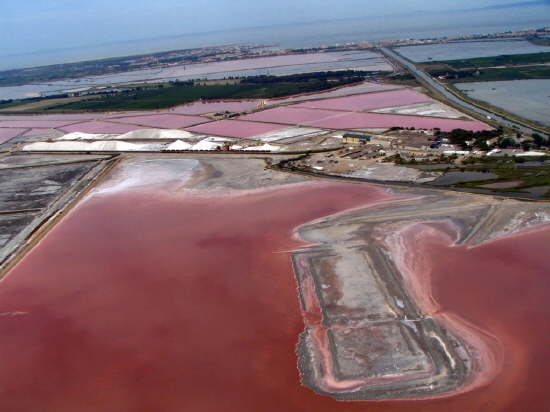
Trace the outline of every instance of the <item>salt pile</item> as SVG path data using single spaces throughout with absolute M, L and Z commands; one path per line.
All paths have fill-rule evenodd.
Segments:
M 79 132 L 73 132 L 57 138 L 54 140 L 183 140 L 196 137 L 195 135 L 189 132 L 180 130 L 150 129 L 144 129 L 142 130 L 136 130 L 128 132 L 124 134 L 98 134 Z
M 164 150 L 189 150 L 193 145 L 190 144 L 181 140 L 178 140 L 174 142 L 165 147 Z
M 263 142 L 271 142 L 283 139 L 291 138 L 301 136 L 312 135 L 317 133 L 324 132 L 320 129 L 300 127 L 292 127 L 286 129 L 274 131 L 255 136 L 254 139 L 256 140 L 260 140 Z
M 152 129 L 144 129 L 142 130 L 137 130 L 131 131 L 122 135 L 118 136 L 118 139 L 123 140 L 149 140 L 147 139 L 156 140 L 166 140 L 170 139 L 177 140 L 183 140 L 195 137 L 192 133 L 186 131 L 178 130 Z
M 244 150 L 255 151 L 279 151 L 281 148 L 278 146 L 267 144 L 266 144 L 259 146 L 248 147 Z
M 23 146 L 23 151 L 159 151 L 163 145 L 157 144 L 136 144 L 115 140 L 113 141 L 95 141 L 91 142 L 81 141 L 40 142 L 36 142 Z
M 56 138 L 54 140 L 103 140 L 117 137 L 117 135 L 103 134 L 96 134 L 80 132 L 72 132 Z
M 222 145 L 221 143 L 210 141 L 208 139 L 204 139 L 199 142 L 195 144 L 191 147 L 191 150 L 215 150 L 221 147 Z

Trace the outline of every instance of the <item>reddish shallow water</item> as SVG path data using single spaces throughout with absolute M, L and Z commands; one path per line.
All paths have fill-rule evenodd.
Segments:
M 402 127 L 411 127 L 427 129 L 439 128 L 444 131 L 449 131 L 458 128 L 475 131 L 491 129 L 488 125 L 478 121 L 473 121 L 437 118 L 433 117 L 369 113 L 344 113 L 340 116 L 320 120 L 308 123 L 309 126 L 315 127 L 339 129 L 385 128 L 397 126 Z
M 427 129 L 438 128 L 447 131 L 457 128 L 462 128 L 470 130 L 487 130 L 490 126 L 478 121 L 472 121 L 449 119 L 421 116 L 397 115 L 389 114 L 367 113 L 348 112 L 306 108 L 297 106 L 280 107 L 257 112 L 240 117 L 244 120 L 279 123 L 297 125 L 304 125 L 315 127 L 337 129 L 387 128 L 392 126 L 423 128 Z
M 235 101 L 201 101 L 176 107 L 170 110 L 175 113 L 190 114 L 201 114 L 221 112 L 227 111 L 234 112 L 240 112 L 255 108 L 259 105 L 257 100 L 239 100 Z
M 172 196 L 162 192 L 143 191 L 98 196 L 88 200 L 61 222 L 0 284 L 0 411 L 31 412 L 222 411 L 289 412 L 414 411 L 503 411 L 510 405 L 509 381 L 444 400 L 404 402 L 364 402 L 342 403 L 317 395 L 299 384 L 295 351 L 296 338 L 303 327 L 288 251 L 302 244 L 292 237 L 292 229 L 302 223 L 349 208 L 390 198 L 378 189 L 360 185 L 320 183 L 257 192 L 246 196 L 206 197 Z M 494 288 L 495 276 L 509 263 L 510 255 L 522 260 L 538 254 L 533 242 L 549 238 L 518 237 L 512 244 L 496 242 L 479 249 L 451 248 L 439 238 L 425 246 L 452 257 L 436 267 L 434 275 L 438 284 L 448 282 L 464 293 L 448 296 L 451 287 L 440 290 L 446 305 L 489 329 L 494 326 L 534 336 L 525 325 L 516 326 L 516 322 L 530 318 L 528 325 L 535 328 L 548 312 L 535 312 L 542 293 L 539 282 L 540 257 L 521 274 L 504 271 L 503 287 Z M 471 270 L 474 261 L 459 263 L 473 254 L 490 258 L 481 268 L 487 279 Z M 532 395 L 525 382 L 518 382 L 526 400 Z M 519 301 L 499 312 L 518 290 Z M 515 364 L 513 356 L 509 369 L 525 368 L 525 364 Z M 545 360 L 533 351 L 531 361 Z M 499 253 L 505 245 L 505 261 Z M 514 341 L 525 346 L 520 335 Z M 540 371 L 533 376 L 544 378 Z
M 93 133 L 100 134 L 104 133 L 121 134 L 129 132 L 135 130 L 139 130 L 147 128 L 145 127 L 136 125 L 115 123 L 110 122 L 96 121 L 91 121 L 87 122 L 84 122 L 68 126 L 62 128 L 63 131 L 68 132 L 76 132 Z
M 547 323 L 550 318 L 550 307 L 548 301 L 550 286 L 550 265 L 547 254 L 550 243 L 550 226 L 546 228 L 522 235 L 512 236 L 471 248 L 464 246 L 450 247 L 452 241 L 441 233 L 426 237 L 420 242 L 415 242 L 414 255 L 428 257 L 426 267 L 419 266 L 418 270 L 431 274 L 432 291 L 440 312 L 460 315 L 464 319 L 496 337 L 502 343 L 504 358 L 503 369 L 488 388 L 481 388 L 473 393 L 485 400 L 485 408 L 478 410 L 515 411 L 550 411 L 550 399 L 548 395 L 547 384 L 550 377 L 548 366 L 550 359 L 550 330 Z
M 373 92 L 390 90 L 403 88 L 403 86 L 397 85 L 377 83 L 367 82 L 363 82 L 357 85 L 345 86 L 329 91 L 310 93 L 306 93 L 294 96 L 272 99 L 268 102 L 276 104 L 305 101 L 309 100 L 320 99 L 343 96 L 350 94 L 368 93 Z
M 22 136 L 29 137 L 44 135 L 50 134 L 55 132 L 55 129 L 35 128 L 33 128 L 24 133 Z
M 31 126 L 33 121 L 41 120 L 42 121 L 49 121 L 53 120 L 58 121 L 67 121 L 90 120 L 95 119 L 105 116 L 101 113 L 72 113 L 70 114 L 45 114 L 39 115 L 35 114 L 31 115 L 20 115 L 16 114 L 10 115 L 0 115 L 0 120 L 6 120 L 10 121 L 14 120 L 21 121 L 26 121 L 30 122 Z
M 27 129 L 23 128 L 0 128 L 0 143 L 3 143 L 9 140 L 14 137 L 21 135 L 22 133 L 27 131 Z
M 248 122 L 236 120 L 221 120 L 214 122 L 208 123 L 188 128 L 185 129 L 191 132 L 200 133 L 239 138 L 247 138 L 270 132 L 284 129 L 287 127 L 279 124 L 261 123 Z
M 403 106 L 416 103 L 427 102 L 434 100 L 425 95 L 416 91 L 407 89 L 390 91 L 385 92 L 364 94 L 345 97 L 300 103 L 297 107 L 302 107 L 317 108 L 331 110 L 358 111 L 396 106 Z
M 181 128 L 207 122 L 209 119 L 197 116 L 189 116 L 174 114 L 155 114 L 153 115 L 135 116 L 112 119 L 113 122 L 134 124 L 156 128 L 178 129 Z
M 299 108 L 295 106 L 289 106 L 287 107 L 279 107 L 257 112 L 243 116 L 241 119 L 246 120 L 264 122 L 271 122 L 296 125 L 306 125 L 316 121 L 329 119 L 346 114 L 339 111 L 334 111 L 315 109 L 303 108 Z
M 0 128 L 12 128 L 10 127 L 19 128 L 50 128 L 62 127 L 74 123 L 79 120 L 4 120 L 0 122 Z M 14 117 L 14 119 L 18 119 L 18 117 Z

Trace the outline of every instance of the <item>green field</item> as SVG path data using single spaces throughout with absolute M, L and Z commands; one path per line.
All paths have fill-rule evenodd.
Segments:
M 47 105 L 31 112 L 61 112 L 161 109 L 198 100 L 233 99 L 248 98 L 273 98 L 302 93 L 321 91 L 359 82 L 365 79 L 365 72 L 349 71 L 321 72 L 277 77 L 273 76 L 262 76 L 246 78 L 235 84 L 224 84 L 202 85 L 185 82 L 168 83 L 157 85 L 142 85 L 132 90 L 105 95 L 95 95 L 83 100 L 55 105 Z M 22 100 L 17 104 L 28 105 L 28 101 Z M 15 108 L 12 102 L 3 107 Z
M 487 69 L 480 69 L 478 73 L 473 73 L 469 76 L 460 77 L 456 82 L 471 82 L 494 81 L 519 80 L 528 79 L 550 79 L 550 66 L 526 66 L 524 67 L 514 67 L 494 69 L 493 68 Z
M 456 69 L 488 67 L 506 65 L 524 65 L 546 63 L 550 62 L 550 52 L 544 53 L 521 54 L 515 55 L 504 55 L 498 56 L 466 59 L 443 61 L 434 61 L 421 63 L 427 67 L 435 65 L 444 65 Z
M 550 187 L 550 166 L 546 162 L 536 166 L 521 166 L 523 161 L 529 161 L 521 159 L 519 160 L 508 158 L 488 158 L 477 159 L 477 163 L 460 166 L 460 168 L 452 167 L 449 170 L 445 169 L 441 169 L 442 172 L 453 171 L 470 171 L 492 173 L 498 176 L 497 178 L 480 181 L 454 184 L 450 186 L 469 188 L 480 188 L 487 184 L 517 181 L 522 182 L 514 187 L 501 190 L 494 189 L 495 192 L 503 191 L 508 192 L 523 192 L 527 189 L 538 187 Z M 541 197 L 550 198 L 550 189 Z

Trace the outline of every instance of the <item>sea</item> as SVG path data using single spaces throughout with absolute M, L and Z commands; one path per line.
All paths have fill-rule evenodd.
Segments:
M 250 44 L 265 45 L 281 48 L 296 48 L 340 44 L 351 42 L 374 41 L 404 39 L 421 39 L 472 34 L 482 34 L 544 27 L 550 25 L 550 7 L 542 4 L 528 7 L 500 8 L 456 11 L 452 13 L 417 12 L 413 14 L 312 22 L 301 24 L 284 25 L 202 33 L 196 33 L 120 42 L 68 49 L 54 50 L 30 53 L 3 55 L 0 44 L 0 70 L 46 65 L 121 56 L 151 53 L 171 50 L 232 44 Z

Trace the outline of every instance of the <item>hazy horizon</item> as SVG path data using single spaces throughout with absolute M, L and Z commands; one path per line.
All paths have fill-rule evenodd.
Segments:
M 466 34 L 477 32 L 481 33 L 545 25 L 549 20 L 543 11 L 550 10 L 550 0 L 521 1 L 501 0 L 467 0 L 459 2 L 448 0 L 426 0 L 422 1 L 388 0 L 381 4 L 369 4 L 367 8 L 362 0 L 341 0 L 337 3 L 333 2 L 279 0 L 275 2 L 258 2 L 250 0 L 219 0 L 199 5 L 187 1 L 161 0 L 153 3 L 143 0 L 121 0 L 115 3 L 101 0 L 91 2 L 59 0 L 37 0 L 31 4 L 7 0 L 0 18 L 6 37 L 0 46 L 1 69 L 155 52 L 173 49 L 235 43 L 271 43 L 294 47 L 350 41 L 377 40 L 395 38 L 460 34 L 462 29 Z M 337 25 L 343 21 L 347 22 L 345 26 Z M 446 20 L 452 14 L 453 22 Z M 230 34 L 223 37 L 219 33 Z

